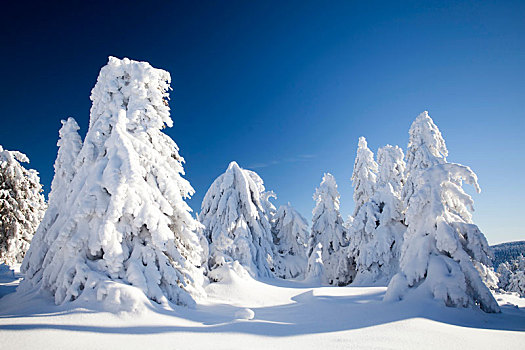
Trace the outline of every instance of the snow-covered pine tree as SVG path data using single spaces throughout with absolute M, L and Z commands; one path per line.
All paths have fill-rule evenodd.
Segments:
M 504 262 L 499 265 L 497 271 L 497 275 L 499 279 L 498 287 L 505 291 L 518 293 L 521 297 L 525 297 L 525 258 L 522 254 L 515 259 L 508 262 Z
M 501 262 L 497 269 L 498 283 L 498 287 L 504 290 L 506 290 L 510 282 L 513 272 L 509 263 L 510 262 Z
M 204 233 L 209 243 L 209 277 L 216 281 L 221 280 L 221 274 L 224 268 L 228 268 L 234 261 L 238 261 L 253 277 L 268 277 L 273 276 L 272 269 L 273 254 L 272 252 L 271 211 L 275 210 L 269 201 L 270 193 L 266 192 L 262 180 L 255 172 L 240 168 L 236 162 L 231 162 L 226 171 L 215 180 L 208 190 L 202 203 L 199 220 L 204 226 Z
M 47 235 L 48 231 L 59 217 L 62 206 L 67 197 L 68 190 L 71 190 L 70 184 L 76 172 L 76 160 L 82 146 L 82 141 L 78 133 L 79 127 L 74 118 L 70 117 L 66 120 L 61 120 L 62 126 L 59 132 L 59 139 L 57 143 L 58 151 L 54 166 L 55 174 L 51 186 L 51 190 L 48 197 L 48 208 L 33 238 L 32 243 L 21 266 L 21 270 L 33 283 L 37 283 L 42 277 L 42 271 L 41 266 L 51 243 L 56 239 L 57 230 L 53 230 L 54 236 Z
M 11 265 L 22 261 L 30 245 L 31 240 L 44 215 L 46 205 L 37 171 L 23 167 L 20 162 L 29 163 L 28 157 L 21 152 L 4 150 L 0 145 L 0 263 Z
M 274 216 L 272 222 L 272 227 L 274 246 L 274 256 L 273 263 L 275 274 L 281 278 L 295 278 L 304 275 L 307 264 L 307 257 L 306 253 L 309 230 L 307 222 L 289 203 L 286 205 L 282 205 Z
M 339 210 L 339 195 L 335 178 L 329 173 L 325 173 L 321 183 L 315 192 L 313 198 L 317 205 L 313 210 L 312 229 L 308 245 L 308 250 L 309 261 L 312 260 L 311 255 L 315 253 L 316 247 L 321 243 L 322 254 L 321 255 L 325 276 L 323 280 L 330 284 L 337 285 L 345 285 L 351 282 L 355 274 L 355 270 L 351 261 L 347 256 L 348 239 Z
M 519 293 L 520 297 L 525 297 L 525 270 L 519 270 L 514 273 L 513 274 L 509 281 L 509 284 L 507 288 L 508 291 Z
M 360 137 L 358 143 L 358 147 L 354 165 L 353 173 L 351 178 L 354 189 L 353 198 L 355 203 L 354 214 L 353 216 L 356 217 L 358 212 L 365 203 L 369 202 L 375 192 L 375 185 L 377 180 L 378 164 L 375 162 L 373 152 L 368 148 L 366 139 L 364 137 Z
M 479 305 L 484 312 L 500 312 L 499 306 L 490 291 L 483 282 L 475 264 L 491 265 L 490 252 L 486 239 L 477 226 L 473 224 L 469 209 L 472 210 L 473 200 L 462 188 L 463 181 L 474 186 L 479 191 L 476 175 L 467 166 L 446 162 L 447 151 L 444 139 L 426 111 L 417 117 L 410 130 L 410 137 L 407 153 L 408 188 L 404 192 L 406 207 L 407 232 L 405 234 L 400 263 L 400 272 L 392 278 L 384 300 L 398 300 L 414 294 L 431 295 L 437 300 L 441 300 L 448 306 L 470 306 Z
M 365 203 L 356 203 L 356 207 L 360 204 L 351 227 L 351 237 L 356 264 L 357 275 L 353 283 L 357 285 L 387 285 L 393 275 L 397 272 L 399 261 L 399 253 L 403 235 L 406 228 L 403 224 L 402 203 L 400 197 L 404 179 L 405 164 L 403 160 L 404 156 L 401 148 L 388 145 L 378 150 L 378 164 L 374 163 L 372 152 L 367 148 L 366 141 L 360 140 L 358 153 L 362 158 L 356 160 L 356 165 L 360 165 L 361 172 L 353 175 L 354 183 L 365 184 L 374 191 Z M 376 169 L 377 177 L 373 176 Z M 360 174 L 365 178 L 359 178 Z M 368 172 L 363 170 L 369 168 Z
M 359 137 L 357 152 L 355 159 L 353 173 L 351 178 L 354 189 L 353 197 L 355 205 L 352 223 L 348 227 L 349 244 L 348 253 L 348 259 L 354 263 L 356 267 L 356 277 L 361 275 L 357 283 L 360 284 L 369 282 L 364 280 L 363 275 L 367 275 L 367 266 L 368 268 L 367 254 L 372 253 L 368 251 L 367 243 L 372 237 L 373 233 L 377 226 L 379 221 L 379 206 L 371 200 L 373 195 L 374 197 L 377 178 L 378 164 L 375 162 L 373 152 L 368 148 L 366 139 L 363 137 Z M 353 278 L 351 282 L 355 282 Z
M 199 224 L 190 214 L 191 209 L 184 200 L 194 192 L 189 182 L 183 178 L 183 160 L 174 141 L 160 130 L 173 125 L 167 101 L 170 78 L 169 72 L 153 68 L 149 63 L 111 57 L 107 65 L 102 68 L 91 96 L 92 104 L 89 128 L 79 155 L 76 171 L 60 208 L 58 217 L 46 235 L 55 238 L 46 253 L 41 268 L 36 267 L 33 276 L 27 276 L 28 282 L 32 282 L 52 293 L 57 304 L 77 299 L 89 302 L 97 301 L 109 308 L 136 310 L 147 298 L 166 305 L 168 301 L 178 304 L 194 305 L 194 297 L 202 293 L 202 270 L 197 267 L 202 249 L 195 231 Z M 26 267 L 29 271 L 34 268 L 29 261 Z

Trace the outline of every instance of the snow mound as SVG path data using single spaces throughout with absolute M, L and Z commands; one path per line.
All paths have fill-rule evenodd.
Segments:
M 251 320 L 254 318 L 255 314 L 253 310 L 248 308 L 244 308 L 239 310 L 235 313 L 235 317 L 236 319 Z

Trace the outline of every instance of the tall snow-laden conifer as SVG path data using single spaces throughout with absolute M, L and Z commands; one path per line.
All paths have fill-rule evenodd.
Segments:
M 357 212 L 351 227 L 350 235 L 356 264 L 357 275 L 353 283 L 359 285 L 387 285 L 390 279 L 397 271 L 400 247 L 404 230 L 400 192 L 404 182 L 404 170 L 403 151 L 398 147 L 386 146 L 378 150 L 378 165 L 373 159 L 373 155 L 363 138 L 359 143 L 358 153 L 355 164 L 359 172 L 354 171 L 353 182 L 371 190 L 366 202 L 356 202 Z
M 46 207 L 38 174 L 36 170 L 24 168 L 19 162 L 29 163 L 28 157 L 21 152 L 4 150 L 0 145 L 0 263 L 11 265 L 22 261 L 30 245 L 31 240 L 44 214 Z
M 194 265 L 199 263 L 202 250 L 196 232 L 199 223 L 189 214 L 191 210 L 184 200 L 194 192 L 189 182 L 183 179 L 183 160 L 174 141 L 160 130 L 166 126 L 171 127 L 172 123 L 167 102 L 170 77 L 169 72 L 151 67 L 148 63 L 110 57 L 107 65 L 102 68 L 91 95 L 92 105 L 89 129 L 78 157 L 76 172 L 70 184 L 56 220 L 45 235 L 55 237 L 46 253 L 41 266 L 32 266 L 30 260 L 24 267 L 33 274 L 26 275 L 27 282 L 48 290 L 54 295 L 57 304 L 77 299 L 90 301 L 97 300 L 107 306 L 119 309 L 136 309 L 145 297 L 165 305 L 168 301 L 184 305 L 194 305 L 194 297 L 201 294 L 202 271 Z
M 220 271 L 230 266 L 234 261 L 238 261 L 253 277 L 268 277 L 273 276 L 272 270 L 273 253 L 272 255 L 271 211 L 275 210 L 269 201 L 269 197 L 274 194 L 265 190 L 262 179 L 255 172 L 240 168 L 236 162 L 231 162 L 225 173 L 221 175 L 212 183 L 203 200 L 199 220 L 204 226 L 204 233 L 209 243 L 209 260 L 210 278 L 214 280 L 221 280 Z
M 71 117 L 66 120 L 61 120 L 62 126 L 59 132 L 59 139 L 57 143 L 58 151 L 54 166 L 55 174 L 51 186 L 51 190 L 48 197 L 48 208 L 33 238 L 32 243 L 28 251 L 20 270 L 35 282 L 39 281 L 42 276 L 42 271 L 41 267 L 49 247 L 56 238 L 57 230 L 53 230 L 54 236 L 47 235 L 48 231 L 53 225 L 61 213 L 61 209 L 67 197 L 68 190 L 71 190 L 70 184 L 76 172 L 76 160 L 82 146 L 82 141 L 78 133 L 79 127 L 74 119 Z
M 366 245 L 371 238 L 377 226 L 379 218 L 379 206 L 371 200 L 375 193 L 376 182 L 377 178 L 378 166 L 374 159 L 374 155 L 368 147 L 365 137 L 359 137 L 357 152 L 355 159 L 353 173 L 351 178 L 354 189 L 353 197 L 355 206 L 352 223 L 348 225 L 349 237 L 350 243 L 348 251 L 348 259 L 355 262 L 357 277 L 367 268 L 368 263 L 367 258 L 368 250 Z
M 462 188 L 463 181 L 474 186 L 479 191 L 476 175 L 467 166 L 446 162 L 447 151 L 444 139 L 426 111 L 417 117 L 410 130 L 410 136 L 407 153 L 407 165 L 408 177 L 404 192 L 404 198 L 406 206 L 406 222 L 408 226 L 404 239 L 400 263 L 400 272 L 391 280 L 384 300 L 399 300 L 414 294 L 431 295 L 437 300 L 441 300 L 448 306 L 471 306 L 478 305 L 484 312 L 500 312 L 499 306 L 490 291 L 483 282 L 475 265 L 482 264 L 487 266 L 491 264 L 489 246 L 484 236 L 472 220 L 469 210 L 472 210 L 473 200 Z
M 324 279 L 327 283 L 337 285 L 346 285 L 353 279 L 355 272 L 351 262 L 347 257 L 347 251 L 348 241 L 347 236 L 339 210 L 339 195 L 335 178 L 330 174 L 326 172 L 320 185 L 316 190 L 313 197 L 316 203 L 313 213 L 311 236 L 309 240 L 309 260 L 316 261 L 311 259 L 311 255 L 315 253 L 316 247 L 321 243 L 321 255 L 325 275 Z
M 368 202 L 375 192 L 375 185 L 377 178 L 378 166 L 374 159 L 372 151 L 368 148 L 366 139 L 363 137 L 359 138 L 357 153 L 354 165 L 353 173 L 351 178 L 354 189 L 353 198 L 355 203 L 354 216 L 355 217 L 361 208 L 361 206 Z
M 275 215 L 272 221 L 272 227 L 274 242 L 274 269 L 277 276 L 283 278 L 295 278 L 300 276 L 304 277 L 304 273 L 307 266 L 307 257 L 306 253 L 309 230 L 306 220 L 289 204 L 281 206 Z

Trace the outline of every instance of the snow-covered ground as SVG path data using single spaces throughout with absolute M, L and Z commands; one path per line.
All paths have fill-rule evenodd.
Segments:
M 445 307 L 441 304 L 427 301 L 387 303 L 381 301 L 386 289 L 381 287 L 321 287 L 292 281 L 276 280 L 256 281 L 247 276 L 240 277 L 232 272 L 223 282 L 207 285 L 209 299 L 194 309 L 174 306 L 174 311 L 152 306 L 139 314 L 99 312 L 96 307 L 83 305 L 55 306 L 50 295 L 20 295 L 14 292 L 20 275 L 11 276 L 4 274 L 0 279 L 0 327 L 0 349 L 24 349 L 29 348 L 48 349 L 149 349 L 201 349 L 205 348 L 222 349 L 347 349 L 351 348 L 426 349 L 486 349 L 490 348 L 519 349 L 525 345 L 525 299 L 512 294 L 495 296 L 502 307 L 502 314 L 487 314 L 479 310 Z

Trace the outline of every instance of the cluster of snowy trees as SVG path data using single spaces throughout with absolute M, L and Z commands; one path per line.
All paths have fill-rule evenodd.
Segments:
M 21 271 L 26 274 L 21 289 L 42 288 L 51 293 L 58 304 L 79 299 L 106 302 L 112 305 L 132 305 L 143 296 L 162 304 L 173 303 L 190 306 L 205 295 L 203 287 L 207 281 L 220 281 L 226 272 L 241 268 L 255 278 L 294 278 L 336 285 L 388 285 L 385 300 L 398 300 L 417 295 L 428 295 L 450 306 L 479 306 L 486 312 L 499 312 L 499 307 L 486 285 L 490 275 L 490 251 L 485 237 L 471 219 L 472 199 L 462 188 L 463 181 L 479 189 L 476 176 L 468 167 L 445 161 L 448 154 L 442 135 L 426 111 L 412 123 L 406 157 L 401 147 L 388 145 L 379 149 L 375 158 L 364 137 L 359 139 L 352 177 L 355 207 L 353 214 L 345 223 L 339 211 L 340 197 L 334 176 L 326 172 L 313 197 L 315 204 L 311 226 L 289 203 L 276 209 L 270 200 L 276 194 L 266 190 L 259 175 L 232 162 L 207 191 L 196 219 L 186 201 L 195 191 L 184 177 L 183 160 L 174 141 L 161 131 L 173 125 L 168 106 L 170 73 L 151 67 L 148 63 L 110 57 L 108 64 L 102 68 L 91 95 L 92 105 L 88 131 L 83 142 L 78 133 L 79 128 L 73 117 L 62 122 L 53 182 L 46 211 L 37 174 L 20 166 L 16 160 L 28 161 L 21 153 L 0 150 L 2 190 L 0 199 L 2 213 L 0 259 L 7 262 L 22 261 Z
M 507 262 L 503 262 L 499 265 L 497 269 L 497 273 L 499 281 L 498 283 L 498 287 L 505 291 L 518 293 L 521 297 L 525 297 L 525 257 L 521 255 L 517 257 L 518 258 Z

